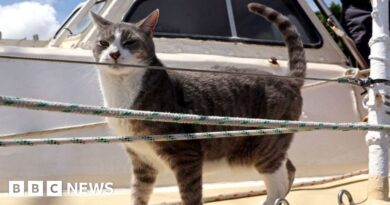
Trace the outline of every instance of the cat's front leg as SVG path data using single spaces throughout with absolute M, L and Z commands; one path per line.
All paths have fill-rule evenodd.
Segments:
M 132 171 L 131 194 L 131 201 L 130 205 L 147 205 L 149 201 L 151 195 L 153 191 L 154 184 L 156 180 L 157 174 L 159 172 L 147 164 L 141 161 L 138 157 L 134 156 L 131 156 L 132 166 Z
M 203 205 L 202 198 L 202 166 L 203 162 L 200 154 L 191 153 L 185 154 L 180 152 L 179 157 L 171 161 L 171 166 L 176 178 L 178 184 L 181 197 L 183 205 Z

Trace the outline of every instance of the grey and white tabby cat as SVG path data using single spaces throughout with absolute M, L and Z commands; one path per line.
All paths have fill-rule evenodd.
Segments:
M 302 100 L 300 89 L 304 82 L 300 79 L 277 79 L 256 76 L 181 72 L 125 67 L 104 66 L 99 71 L 100 82 L 106 106 L 142 110 L 210 115 L 297 120 L 301 114 Z M 264 178 L 268 194 L 265 204 L 272 205 L 277 198 L 284 197 L 289 191 L 295 176 L 295 168 L 286 155 L 293 134 L 284 134 L 276 137 L 272 136 L 241 138 L 178 141 L 170 142 L 141 142 L 125 144 L 132 162 L 132 205 L 147 205 L 159 170 L 167 168 L 172 170 L 177 180 L 183 205 L 202 205 L 202 167 L 204 163 L 224 159 L 232 166 L 240 166 L 255 167 Z M 155 10 L 144 19 L 134 24 L 128 23 L 113 23 L 99 16 L 92 14 L 98 29 L 96 43 L 93 49 L 94 56 L 98 62 L 160 66 L 164 66 L 156 56 L 152 36 L 159 17 L 159 11 Z M 288 48 L 290 72 L 291 76 L 301 78 L 305 76 L 306 65 L 304 51 L 300 37 L 295 28 L 286 17 L 272 9 L 260 4 L 252 3 L 248 5 L 250 12 L 264 17 L 274 24 L 284 36 Z M 187 133 L 228 130 L 240 128 L 151 122 L 109 118 L 108 123 L 117 135 L 144 135 L 174 133 Z

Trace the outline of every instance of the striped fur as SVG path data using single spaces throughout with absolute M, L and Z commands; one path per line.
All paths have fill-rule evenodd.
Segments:
M 249 10 L 253 13 L 262 16 L 278 28 L 281 33 L 282 33 L 286 43 L 288 50 L 289 60 L 290 76 L 298 78 L 304 78 L 306 71 L 306 65 L 304 48 L 302 42 L 298 33 L 294 25 L 290 22 L 288 18 L 282 15 L 273 9 L 257 3 L 252 3 L 248 4 Z M 303 79 L 297 79 L 296 81 L 299 86 L 303 86 Z
M 293 79 L 273 79 L 264 77 L 206 73 L 178 72 L 148 69 L 141 70 L 134 68 L 122 68 L 114 67 L 102 67 L 99 74 L 105 105 L 111 107 L 168 112 L 189 113 L 204 115 L 212 115 L 292 120 L 298 120 L 302 107 L 301 87 L 304 81 Z M 132 205 L 147 205 L 158 172 L 166 168 L 171 169 L 176 177 L 183 205 L 202 205 L 202 170 L 210 163 L 225 161 L 231 166 L 254 167 L 263 175 L 266 183 L 268 195 L 265 205 L 271 205 L 277 198 L 286 196 L 294 179 L 295 169 L 286 154 L 292 139 L 292 134 L 282 134 L 276 137 L 272 136 L 162 142 L 130 143 L 126 145 L 133 166 L 132 173 Z M 152 39 L 153 30 L 158 18 L 158 11 L 154 11 L 148 17 L 136 24 L 124 23 L 113 24 L 94 14 L 94 19 L 99 29 L 95 46 L 93 50 L 96 60 L 103 62 L 137 64 L 149 66 L 164 66 L 156 56 Z M 210 126 L 141 121 L 123 119 L 108 119 L 109 124 L 115 133 L 121 135 L 166 134 L 229 130 L 242 129 L 236 127 Z M 258 4 L 249 4 L 251 11 L 264 16 L 278 27 L 285 36 L 289 52 L 291 77 L 305 77 L 305 63 L 303 47 L 298 34 L 287 18 L 268 8 Z M 112 57 L 111 52 L 122 54 Z
M 138 158 L 136 157 L 132 157 L 132 177 L 131 188 L 132 186 L 131 193 L 131 204 L 136 205 L 147 205 L 151 194 L 152 193 L 154 184 L 156 180 L 157 174 L 159 172 L 152 167 Z M 130 149 L 128 153 L 133 153 Z M 135 156 L 134 153 L 133 156 Z

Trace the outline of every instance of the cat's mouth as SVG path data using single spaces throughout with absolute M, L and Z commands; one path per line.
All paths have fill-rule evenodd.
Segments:
M 130 73 L 135 69 L 132 69 L 132 65 L 143 65 L 144 63 L 125 60 L 125 59 L 116 59 L 102 58 L 100 62 L 104 64 L 103 69 L 112 73 L 119 74 L 125 74 Z
M 101 70 L 106 72 L 109 73 L 116 75 L 127 75 L 130 71 L 129 69 L 125 69 L 127 68 L 122 66 L 116 65 L 112 64 L 114 65 L 105 66 L 101 68 Z
M 104 63 L 110 68 L 117 70 L 122 68 L 124 67 L 120 65 L 123 64 L 117 60 L 109 60 L 105 61 L 101 61 Z

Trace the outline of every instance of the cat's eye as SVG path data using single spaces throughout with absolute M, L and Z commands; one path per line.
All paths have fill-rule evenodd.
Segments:
M 100 46 L 104 47 L 108 47 L 109 46 L 109 42 L 108 42 L 104 40 L 100 40 L 99 43 Z
M 137 41 L 138 40 L 135 40 L 131 39 L 133 40 L 128 40 L 123 43 L 123 46 L 127 47 L 130 46 L 134 45 Z

